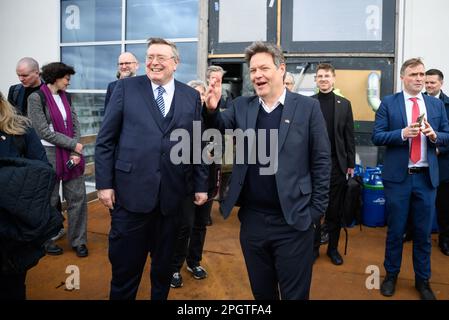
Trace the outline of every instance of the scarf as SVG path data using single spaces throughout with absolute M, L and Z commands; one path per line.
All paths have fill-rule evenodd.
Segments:
M 65 91 L 59 91 L 58 93 L 63 103 L 66 114 L 66 122 L 67 126 L 65 126 L 62 115 L 54 99 L 52 93 L 46 84 L 42 84 L 40 88 L 44 95 L 46 103 L 51 119 L 53 125 L 54 131 L 65 135 L 70 138 L 74 137 L 73 123 L 71 113 L 71 108 L 66 95 Z M 56 149 L 56 176 L 58 180 L 66 181 L 74 179 L 80 176 L 84 173 L 85 165 L 84 157 L 80 154 L 80 163 L 72 169 L 67 169 L 66 163 L 70 158 L 72 150 L 66 149 L 55 145 Z

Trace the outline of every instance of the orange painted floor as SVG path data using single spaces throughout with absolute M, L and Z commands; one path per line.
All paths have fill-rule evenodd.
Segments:
M 66 251 L 60 256 L 46 256 L 40 260 L 39 264 L 28 272 L 27 281 L 27 297 L 31 300 L 103 300 L 108 299 L 111 270 L 107 255 L 108 235 L 110 220 L 108 212 L 95 200 L 89 204 L 88 237 L 89 257 L 79 259 L 70 248 L 65 238 L 57 242 Z M 365 283 L 369 275 L 365 271 L 368 266 L 378 267 L 381 275 L 380 282 L 384 274 L 383 261 L 385 236 L 386 228 L 372 228 L 364 227 L 361 231 L 357 226 L 349 230 L 348 254 L 344 258 L 344 265 L 334 266 L 325 254 L 326 247 L 321 247 L 321 254 L 314 267 L 311 294 L 311 300 L 370 300 L 374 299 L 385 300 L 419 300 L 418 292 L 414 289 L 414 276 L 411 257 L 412 243 L 408 242 L 404 245 L 403 264 L 395 295 L 391 298 L 384 298 L 377 289 L 367 289 Z M 252 298 L 244 262 L 239 243 L 239 223 L 235 211 L 228 220 L 224 221 L 219 214 L 215 202 L 212 215 L 214 224 L 208 228 L 202 264 L 210 274 L 205 280 L 196 280 L 183 268 L 184 287 L 170 290 L 169 300 L 246 300 Z M 432 236 L 432 274 L 431 285 L 438 299 L 449 300 L 449 257 L 442 255 L 437 246 L 437 234 Z M 71 265 L 77 266 L 80 271 L 80 289 L 69 291 L 64 285 L 67 277 L 66 268 Z M 147 263 L 138 294 L 138 299 L 149 300 L 149 264 Z M 339 251 L 343 254 L 344 234 L 343 231 Z

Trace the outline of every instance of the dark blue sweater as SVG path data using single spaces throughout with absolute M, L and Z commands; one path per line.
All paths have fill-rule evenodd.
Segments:
M 249 164 L 242 193 L 243 206 L 253 210 L 270 214 L 278 214 L 282 212 L 276 184 L 275 175 L 260 175 L 260 167 L 269 167 L 269 164 L 264 165 L 260 164 L 258 157 L 256 156 L 257 161 L 256 164 Z M 256 124 L 256 146 L 265 144 L 266 156 L 274 157 L 269 155 L 270 149 L 270 129 L 279 129 L 280 122 L 282 114 L 283 106 L 280 105 L 270 113 L 267 113 L 260 105 L 260 107 Z M 266 129 L 266 137 L 265 141 L 258 141 L 257 132 L 260 129 Z M 257 146 L 256 151 L 258 150 Z

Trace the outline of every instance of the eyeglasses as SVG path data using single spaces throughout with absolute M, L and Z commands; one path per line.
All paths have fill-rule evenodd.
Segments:
M 173 56 L 169 57 L 161 56 L 147 56 L 147 62 L 151 63 L 152 62 L 155 60 L 159 62 L 159 63 L 163 63 L 171 59 L 176 58 Z
M 133 64 L 137 62 L 123 62 L 121 63 L 117 63 L 118 66 L 131 66 L 129 65 Z

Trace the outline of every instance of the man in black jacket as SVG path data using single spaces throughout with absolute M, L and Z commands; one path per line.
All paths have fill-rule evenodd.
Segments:
M 350 101 L 334 93 L 335 73 L 335 69 L 331 64 L 325 63 L 321 63 L 317 66 L 316 77 L 316 84 L 319 89 L 319 93 L 312 97 L 319 99 L 320 107 L 326 122 L 327 131 L 331 146 L 332 168 L 330 184 L 329 204 L 325 216 L 325 220 L 329 235 L 327 254 L 330 258 L 332 263 L 336 265 L 343 265 L 343 260 L 338 251 L 338 245 L 341 227 L 342 211 L 342 207 L 348 175 L 353 176 L 355 164 L 355 144 L 353 128 L 353 115 Z M 319 255 L 319 250 L 321 234 L 319 226 L 316 230 L 314 252 L 315 260 Z
M 8 101 L 17 109 L 18 113 L 27 116 L 28 107 L 27 100 L 29 95 L 40 88 L 42 82 L 40 78 L 39 66 L 38 62 L 34 59 L 30 57 L 24 57 L 18 61 L 16 68 L 16 73 L 21 83 L 13 85 L 9 88 L 8 97 Z

